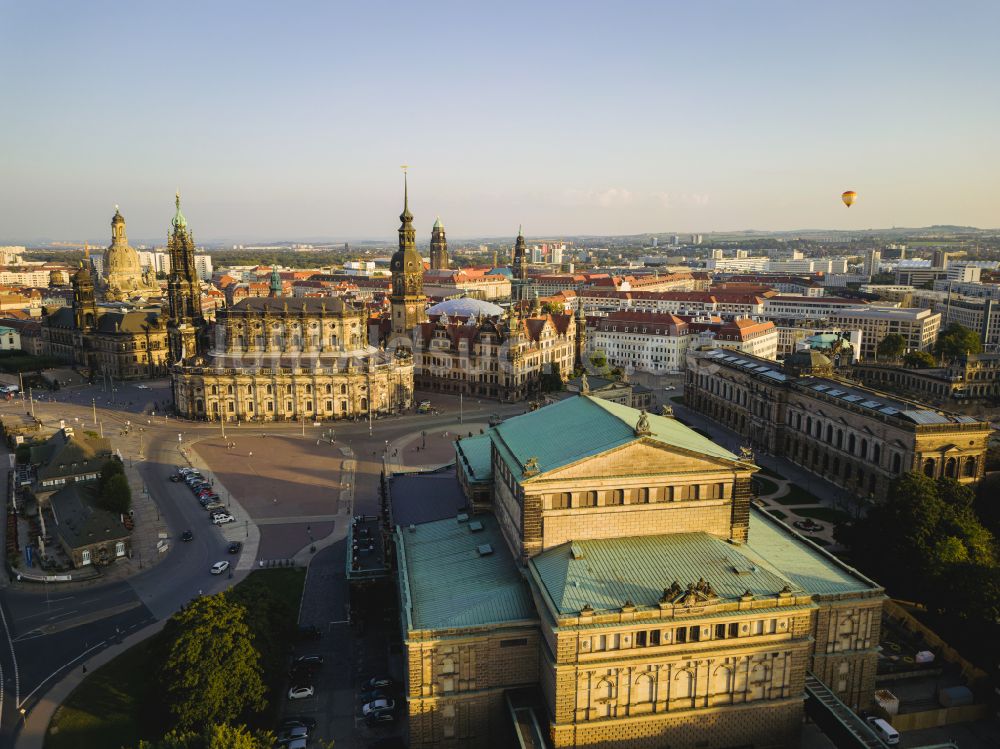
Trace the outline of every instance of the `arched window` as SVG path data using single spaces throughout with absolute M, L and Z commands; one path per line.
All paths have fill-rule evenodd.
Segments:
M 926 476 L 933 478 L 935 471 L 935 462 L 933 458 L 927 458 L 924 463 L 923 471 Z
M 828 444 L 833 442 L 833 429 L 832 425 L 827 425 L 826 434 L 826 441 Z
M 854 434 L 850 434 L 848 438 L 848 450 L 851 454 L 855 454 L 856 443 L 856 439 Z
M 641 674 L 636 680 L 632 694 L 632 704 L 652 703 L 654 700 L 654 681 L 651 675 L 647 674 Z
M 867 439 L 862 439 L 860 446 L 860 456 L 864 459 L 868 459 L 868 443 Z
M 234 393 L 234 389 L 233 385 L 228 385 L 227 388 L 227 394 L 231 395 Z
M 877 443 L 873 443 L 872 448 L 872 462 L 876 465 L 880 464 L 881 450 L 881 446 Z
M 676 699 L 689 699 L 693 698 L 692 688 L 693 680 L 691 672 L 686 670 L 680 670 L 674 678 L 674 686 L 672 692 L 672 697 Z
M 963 476 L 971 478 L 977 476 L 977 461 L 975 457 L 966 458 L 963 468 Z
M 714 697 L 713 704 L 728 704 L 732 699 L 732 687 L 733 675 L 731 669 L 726 666 L 719 666 L 715 671 L 712 678 L 712 693 Z
M 218 386 L 216 385 L 212 385 L 211 388 L 211 394 L 213 395 L 217 395 L 218 393 Z
M 946 460 L 944 472 L 946 477 L 951 478 L 957 478 L 957 462 L 955 458 L 951 457 Z
M 347 392 L 347 388 L 346 384 L 341 384 L 340 387 L 340 393 L 342 394 L 346 394 Z
M 901 469 L 901 456 L 895 452 L 892 457 L 892 469 L 893 473 L 899 473 Z
M 268 384 L 266 387 L 266 393 L 268 394 L 272 394 L 272 385 Z

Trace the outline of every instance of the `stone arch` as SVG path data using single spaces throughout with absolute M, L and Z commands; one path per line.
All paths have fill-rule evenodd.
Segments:
M 935 474 L 935 460 L 932 458 L 927 458 L 924 462 L 923 467 L 923 471 L 924 475 L 933 478 Z
M 970 457 L 965 460 L 962 473 L 964 477 L 973 478 L 977 476 L 977 459 L 974 457 Z

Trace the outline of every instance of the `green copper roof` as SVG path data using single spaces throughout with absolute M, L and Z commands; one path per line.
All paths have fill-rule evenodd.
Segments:
M 179 228 L 184 228 L 188 225 L 186 219 L 181 211 L 180 204 L 180 196 L 178 190 L 175 195 L 175 199 L 176 211 L 175 216 L 172 221 L 172 225 Z
M 796 586 L 816 595 L 833 595 L 846 593 L 882 590 L 880 586 L 833 556 L 800 536 L 787 526 L 755 507 L 751 513 L 748 542 L 743 548 L 745 555 L 759 564 L 789 578 Z
M 492 477 L 491 439 L 488 434 L 484 434 L 462 439 L 456 442 L 456 451 L 461 468 L 471 480 L 477 482 L 490 481 Z
M 440 217 L 438 216 L 435 221 L 433 227 L 433 229 L 444 229 L 443 224 L 441 221 Z
M 740 548 L 703 532 L 574 541 L 550 549 L 528 561 L 560 615 L 577 613 L 588 604 L 597 611 L 619 610 L 627 600 L 639 607 L 656 607 L 663 591 L 675 581 L 683 588 L 702 579 L 711 584 L 716 594 L 724 599 L 736 600 L 748 589 L 755 595 L 774 596 L 786 586 L 796 587 L 788 578 L 752 562 L 741 554 Z
M 453 518 L 397 529 L 397 545 L 400 550 L 399 571 L 409 629 L 414 630 L 471 627 L 537 618 L 526 584 L 508 550 L 493 516 L 477 515 L 463 523 Z M 493 551 L 482 556 L 477 549 L 488 544 Z M 473 531 L 475 522 L 481 524 L 482 530 Z
M 505 421 L 490 431 L 501 455 L 516 476 L 521 476 L 526 461 L 535 457 L 541 474 L 641 439 L 647 439 L 697 453 L 731 461 L 739 461 L 738 457 L 705 438 L 674 419 L 647 413 L 650 434 L 645 437 L 636 436 L 635 427 L 642 414 L 639 410 L 597 398 L 581 395 Z

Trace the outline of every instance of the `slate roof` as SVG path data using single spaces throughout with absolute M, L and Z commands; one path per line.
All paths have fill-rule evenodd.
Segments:
M 31 449 L 30 461 L 39 466 L 37 474 L 38 480 L 99 472 L 112 453 L 109 439 L 76 434 L 70 437 L 60 431 L 51 436 L 45 443 Z
M 405 612 L 410 630 L 439 629 L 457 627 L 472 627 L 538 619 L 527 586 L 506 546 L 495 519 L 487 515 L 479 515 L 466 522 L 459 522 L 454 518 L 414 526 L 412 530 L 402 526 L 397 528 L 400 570 Z M 476 548 L 487 543 L 493 552 L 481 557 Z M 473 523 L 480 523 L 483 529 L 473 533 Z
M 69 548 L 80 548 L 103 542 L 127 539 L 130 535 L 117 514 L 106 511 L 93 505 L 94 498 L 93 487 L 88 485 L 70 484 L 52 495 L 49 501 L 56 520 L 55 530 Z
M 586 458 L 644 439 L 729 461 L 739 461 L 738 457 L 674 419 L 647 413 L 651 434 L 645 437 L 636 436 L 635 427 L 641 415 L 640 410 L 587 395 L 581 395 L 505 421 L 489 431 L 500 455 L 517 476 L 521 475 L 528 460 L 536 457 L 539 471 L 543 474 Z

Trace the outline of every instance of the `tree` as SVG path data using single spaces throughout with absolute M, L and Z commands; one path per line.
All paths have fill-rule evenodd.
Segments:
M 116 475 L 124 474 L 124 466 L 120 459 L 113 457 L 106 461 L 100 470 L 99 487 L 103 490 L 111 478 Z
M 950 359 L 958 358 L 967 354 L 979 354 L 982 350 L 982 342 L 978 333 L 957 323 L 952 323 L 939 334 L 934 350 L 938 356 Z
M 904 337 L 897 333 L 890 333 L 883 338 L 877 345 L 877 354 L 880 358 L 887 359 L 898 359 L 904 352 L 906 348 L 906 341 Z
M 132 500 L 131 491 L 127 478 L 123 473 L 116 473 L 109 478 L 99 490 L 97 505 L 111 512 L 122 514 L 128 513 L 131 507 Z
M 162 673 L 164 696 L 180 731 L 191 730 L 203 725 L 231 723 L 247 710 L 262 710 L 266 705 L 260 654 L 254 645 L 255 639 L 247 621 L 247 610 L 224 594 L 198 597 L 171 618 L 168 633 L 172 636 L 168 655 Z
M 935 358 L 930 354 L 923 351 L 911 351 L 904 356 L 903 361 L 905 366 L 918 369 L 933 367 L 936 363 Z
M 274 746 L 276 738 L 273 733 L 264 731 L 252 731 L 244 725 L 213 724 L 199 734 L 191 731 L 172 730 L 157 742 L 141 741 L 136 749 L 270 749 Z
M 565 387 L 561 376 L 560 365 L 558 362 L 553 362 L 549 371 L 545 372 L 541 375 L 541 389 L 546 392 L 561 391 Z

